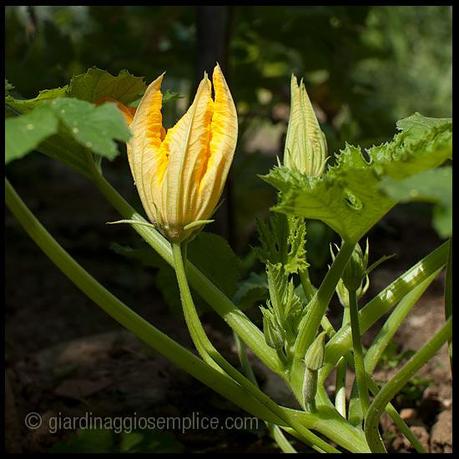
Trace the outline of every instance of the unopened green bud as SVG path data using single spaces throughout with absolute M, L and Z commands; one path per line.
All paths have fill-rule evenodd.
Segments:
M 349 293 L 342 280 L 340 280 L 337 285 L 336 290 L 340 302 L 343 307 L 349 307 Z M 366 274 L 365 282 L 360 285 L 356 292 L 356 296 L 358 300 L 367 292 L 370 284 L 369 276 Z
M 349 305 L 349 299 L 348 292 L 344 285 L 344 284 L 341 279 L 340 279 L 336 287 L 336 292 L 338 296 L 340 302 L 343 307 L 348 307 Z
M 368 240 L 367 240 L 365 253 L 363 253 L 361 248 L 359 244 L 357 243 L 351 256 L 345 268 L 343 273 L 342 278 L 344 285 L 348 290 L 353 291 L 357 291 L 361 286 L 362 282 L 367 275 L 367 271 L 369 251 Z
M 318 371 L 323 365 L 325 349 L 325 340 L 326 332 L 321 332 L 316 338 L 307 351 L 304 359 L 305 363 L 305 370 L 303 382 L 303 393 L 304 407 L 309 411 L 315 411 L 315 398 L 317 390 L 317 385 Z
M 348 290 L 341 278 L 336 287 L 336 292 L 343 307 L 349 307 L 349 295 Z M 370 283 L 368 273 L 371 268 L 366 268 L 364 282 L 361 282 L 359 286 L 356 291 L 357 299 L 360 299 L 367 291 L 369 287 Z M 367 239 L 365 253 L 363 256 L 363 262 L 366 266 L 368 262 L 369 254 L 369 244 Z M 330 243 L 330 251 L 333 261 L 336 257 L 333 246 Z M 334 243 L 335 249 L 339 250 L 339 247 Z M 357 250 L 361 250 L 359 245 Z M 344 272 L 343 275 L 344 278 Z
M 318 374 L 317 370 L 311 370 L 307 368 L 305 370 L 303 385 L 303 395 L 304 407 L 309 411 L 315 411 L 315 398 L 317 390 L 317 384 Z
M 326 332 L 321 332 L 316 338 L 307 351 L 304 359 L 306 368 L 310 370 L 315 371 L 319 370 L 323 365 L 325 349 L 325 340 Z
M 289 122 L 287 131 L 284 155 L 284 165 L 293 170 L 297 170 L 309 176 L 320 176 L 323 172 L 325 167 L 327 155 L 327 145 L 325 136 L 320 127 L 302 79 L 299 86 L 296 77 L 292 74 L 291 83 L 291 102 Z
M 263 316 L 263 329 L 266 342 L 269 346 L 275 349 L 280 353 L 284 345 L 284 341 L 280 332 L 273 322 L 273 317 L 269 310 L 262 308 Z

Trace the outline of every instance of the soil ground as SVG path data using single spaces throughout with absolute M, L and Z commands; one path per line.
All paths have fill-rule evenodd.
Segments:
M 202 416 L 216 416 L 221 420 L 245 414 L 157 354 L 147 349 L 81 294 L 51 263 L 27 237 L 7 210 L 6 221 L 6 444 L 9 452 L 41 452 L 69 438 L 69 433 L 50 434 L 47 429 L 27 430 L 23 421 L 28 412 L 37 412 L 46 420 L 59 414 L 74 416 L 89 411 L 104 416 L 184 416 L 198 413 Z M 90 183 L 56 163 L 43 158 L 27 158 L 11 169 L 10 179 L 30 208 L 73 256 L 94 276 L 140 314 L 181 343 L 190 344 L 182 319 L 171 313 L 157 292 L 152 281 L 153 271 L 137 267 L 110 249 L 111 241 L 129 245 L 135 237 L 128 227 L 104 224 L 119 218 Z M 407 391 L 394 402 L 408 423 L 430 452 L 451 452 L 451 375 L 447 350 L 445 346 L 436 357 L 422 369 Z M 407 206 L 390 213 L 384 221 L 370 236 L 374 259 L 384 254 L 399 253 L 398 257 L 385 263 L 372 275 L 371 296 L 440 243 L 431 227 L 428 214 L 413 213 Z M 156 442 L 157 450 L 183 450 L 197 452 L 245 452 L 278 451 L 260 424 L 249 429 L 192 430 L 184 433 L 173 431 L 173 437 L 159 437 Z M 393 340 L 397 352 L 416 350 L 432 336 L 444 319 L 442 300 L 443 280 L 438 278 L 409 315 Z M 236 361 L 235 350 L 228 332 L 211 313 L 204 316 L 210 335 L 229 358 Z M 287 402 L 289 395 L 276 379 L 254 362 L 257 375 L 265 391 Z M 387 443 L 393 452 L 412 451 L 387 418 L 383 420 Z M 118 173 L 108 177 L 130 201 L 135 195 L 131 184 L 117 179 Z M 386 380 L 396 370 L 387 365 L 376 373 L 379 380 Z M 340 313 L 336 305 L 331 308 L 331 315 Z M 365 336 L 368 341 L 375 332 L 374 328 Z M 112 169 L 122 169 L 125 165 L 115 164 Z M 34 173 L 33 184 L 27 180 Z

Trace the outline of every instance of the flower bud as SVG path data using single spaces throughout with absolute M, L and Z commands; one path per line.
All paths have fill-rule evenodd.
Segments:
M 306 368 L 304 377 L 303 386 L 303 404 L 306 410 L 311 411 L 315 411 L 315 398 L 317 390 L 317 386 L 318 372 L 310 369 Z
M 344 285 L 348 290 L 353 291 L 357 291 L 361 287 L 363 279 L 366 277 L 367 273 L 369 250 L 368 239 L 366 245 L 365 253 L 363 253 L 361 248 L 359 244 L 357 243 L 349 260 L 345 268 L 343 273 L 342 278 Z
M 278 328 L 273 321 L 274 317 L 268 309 L 262 308 L 263 318 L 263 329 L 266 343 L 271 347 L 275 349 L 281 354 L 284 344 L 284 340 Z
M 291 83 L 291 104 L 289 122 L 287 131 L 284 155 L 284 165 L 290 169 L 297 170 L 309 176 L 320 176 L 324 170 L 326 162 L 327 152 L 327 145 L 325 136 L 320 128 L 318 121 L 302 80 L 299 86 L 296 77 L 292 74 Z
M 325 340 L 326 332 L 321 332 L 316 338 L 307 351 L 304 359 L 306 368 L 310 370 L 316 371 L 320 369 L 323 365 L 324 356 L 325 350 Z
M 307 351 L 305 357 L 305 370 L 303 382 L 303 393 L 304 407 L 309 411 L 315 411 L 315 399 L 317 388 L 318 371 L 323 365 L 325 349 L 325 339 L 326 333 L 322 331 L 316 338 Z
M 344 308 L 349 306 L 349 293 L 342 280 L 340 279 L 338 283 L 336 288 L 336 292 L 341 304 Z M 359 288 L 356 291 L 356 295 L 358 301 L 362 297 L 368 290 L 370 283 L 369 277 L 367 274 L 365 277 L 365 282 L 361 284 Z

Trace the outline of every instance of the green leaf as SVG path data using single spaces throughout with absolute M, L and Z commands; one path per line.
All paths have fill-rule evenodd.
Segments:
M 263 319 L 263 330 L 266 343 L 271 347 L 275 349 L 281 360 L 286 360 L 285 347 L 285 342 L 284 337 L 281 331 L 282 328 L 277 319 L 273 311 L 269 308 L 261 307 L 260 309 L 262 313 Z
M 411 130 L 416 131 L 421 134 L 425 131 L 431 128 L 436 126 L 440 126 L 445 123 L 451 123 L 451 118 L 437 118 L 425 117 L 417 112 L 412 115 L 408 117 L 401 120 L 397 121 L 396 126 L 398 130 L 405 131 Z
M 188 245 L 188 256 L 191 262 L 197 267 L 217 286 L 228 296 L 232 297 L 236 290 L 237 283 L 240 276 L 240 261 L 226 240 L 219 235 L 207 232 L 202 232 Z
M 294 323 L 296 315 L 301 313 L 303 309 L 301 301 L 294 291 L 294 285 L 292 280 L 289 281 L 289 278 L 285 270 L 280 264 L 274 265 L 268 263 L 267 268 L 267 273 L 271 308 L 279 319 L 279 323 L 286 329 L 290 323 Z
M 126 141 L 129 137 L 129 132 L 123 117 L 112 104 L 104 104 L 97 108 L 86 101 L 95 101 L 103 96 L 115 98 L 125 104 L 135 100 L 144 93 L 146 87 L 143 78 L 133 76 L 126 71 L 121 71 L 116 77 L 102 70 L 94 68 L 83 74 L 79 75 L 73 78 L 70 84 L 60 88 L 40 91 L 37 97 L 30 99 L 17 99 L 7 94 L 5 100 L 7 116 L 24 114 L 38 108 L 55 101 L 57 106 L 53 106 L 59 119 L 59 131 L 36 146 L 37 150 L 72 167 L 83 174 L 89 177 L 94 166 L 91 152 L 110 159 L 114 158 L 118 152 L 114 140 Z M 9 88 L 7 81 L 4 87 Z
M 414 124 L 404 123 L 405 130 L 395 136 L 392 141 L 379 146 L 372 147 L 366 151 L 367 160 L 360 148 L 348 145 L 338 155 L 336 165 L 330 167 L 325 174 L 318 178 L 309 177 L 283 167 L 275 167 L 264 179 L 281 191 L 280 200 L 274 210 L 285 213 L 323 221 L 348 241 L 356 242 L 398 202 L 380 191 L 380 182 L 384 176 L 402 179 L 442 164 L 452 153 L 452 124 L 448 119 L 435 124 L 427 120 L 428 127 L 413 128 Z
M 146 86 L 142 77 L 135 77 L 125 70 L 120 71 L 118 75 L 115 76 L 103 70 L 93 67 L 83 74 L 73 77 L 70 83 L 67 96 L 73 97 L 90 102 L 94 102 L 103 97 L 111 97 L 125 104 L 132 102 L 145 92 Z
M 44 102 L 63 97 L 70 97 L 80 99 L 89 102 L 94 102 L 103 97 L 111 97 L 125 104 L 127 104 L 137 99 L 145 92 L 146 86 L 142 77 L 135 77 L 125 70 L 123 70 L 116 76 L 98 68 L 91 68 L 85 73 L 73 77 L 69 85 L 53 89 L 40 91 L 37 97 L 30 99 L 17 99 L 7 94 L 6 100 L 5 98 L 6 106 L 18 113 L 24 113 L 33 109 L 38 105 Z M 6 91 L 10 90 L 14 87 L 5 80 L 5 85 Z M 176 93 L 170 93 L 170 98 L 176 97 Z
M 289 248 L 285 268 L 288 273 L 297 273 L 305 270 L 309 266 L 306 260 L 306 250 L 305 246 L 306 242 L 306 225 L 304 219 L 293 216 L 288 216 L 289 233 L 288 240 Z
M 380 186 L 383 191 L 393 199 L 399 202 L 422 201 L 432 202 L 436 205 L 434 209 L 434 226 L 440 236 L 445 238 L 451 236 L 452 226 L 452 168 L 449 166 L 428 170 L 402 180 L 396 180 L 386 176 L 381 182 Z
M 43 107 L 39 107 L 25 115 L 12 118 L 5 119 L 5 162 L 6 164 L 13 160 L 21 158 L 34 149 L 46 138 L 57 132 L 58 128 L 58 120 L 54 113 L 49 108 Z
M 171 102 L 175 101 L 184 97 L 184 96 L 178 93 L 171 91 L 168 88 L 163 95 L 163 97 L 162 101 L 163 105 L 169 102 Z
M 8 118 L 5 122 L 6 132 L 6 161 L 19 158 L 36 148 L 54 158 L 59 159 L 84 173 L 88 173 L 89 167 L 89 158 L 85 151 L 92 152 L 111 159 L 118 155 L 118 149 L 114 140 L 127 141 L 130 133 L 123 116 L 113 104 L 104 104 L 98 107 L 87 102 L 69 98 L 58 98 L 38 105 L 27 114 L 12 118 Z
M 277 343 L 275 347 L 280 356 L 283 356 L 288 358 L 298 333 L 298 328 L 304 313 L 305 308 L 300 298 L 296 295 L 293 281 L 289 280 L 289 276 L 286 270 L 280 263 L 274 264 L 267 262 L 267 274 L 269 293 L 269 299 L 266 304 L 268 308 L 260 307 L 264 317 L 264 331 L 267 344 L 273 347 L 273 343 Z M 279 347 L 282 340 L 283 349 Z
M 34 98 L 30 99 L 18 99 L 8 95 L 5 99 L 6 108 L 12 111 L 16 114 L 21 114 L 26 113 L 43 104 L 57 98 L 64 97 L 67 95 L 67 91 L 68 85 L 63 87 L 57 88 L 49 90 L 44 90 L 39 92 L 38 96 Z
M 69 98 L 60 98 L 51 102 L 51 106 L 66 128 L 68 133 L 81 145 L 99 155 L 112 159 L 119 153 L 114 139 L 126 142 L 130 136 L 130 132 L 122 114 L 114 104 L 104 104 L 100 106 L 96 106 L 92 104 L 81 100 Z
M 258 303 L 265 301 L 268 293 L 268 288 L 267 279 L 265 274 L 258 274 L 252 272 L 247 279 L 239 283 L 233 298 L 234 303 L 242 310 L 248 309 Z
M 235 292 L 240 275 L 240 261 L 224 238 L 215 234 L 205 232 L 201 232 L 189 243 L 187 251 L 189 260 L 221 290 L 231 298 Z M 156 284 L 168 305 L 175 311 L 181 310 L 180 295 L 174 270 L 148 246 L 136 249 L 113 244 L 111 248 L 118 253 L 140 262 L 144 265 L 159 269 L 156 278 Z M 197 299 L 196 304 L 201 309 L 206 308 L 204 301 Z
M 292 216 L 286 217 L 280 214 L 274 214 L 269 216 L 268 222 L 257 220 L 257 226 L 261 247 L 255 248 L 257 254 L 263 263 L 269 262 L 273 264 L 281 263 L 288 273 L 296 273 L 302 271 L 308 267 L 306 260 L 305 240 L 306 230 L 304 219 Z

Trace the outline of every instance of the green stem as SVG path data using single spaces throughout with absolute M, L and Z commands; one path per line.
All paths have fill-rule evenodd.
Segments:
M 310 281 L 309 274 L 307 268 L 304 270 L 299 272 L 300 281 L 307 303 L 309 303 L 314 296 L 317 290 Z M 325 314 L 321 320 L 321 327 L 326 333 L 328 337 L 332 337 L 336 332 L 333 326 Z
M 364 365 L 367 375 L 372 374 L 384 351 L 403 321 L 406 316 L 438 274 L 438 270 L 418 285 L 402 299 L 398 305 L 393 311 L 384 324 L 375 338 L 372 345 L 365 354 Z M 358 382 L 357 377 L 352 390 L 351 400 L 349 410 L 349 419 L 353 425 L 362 422 L 365 412 L 362 408 L 361 399 L 359 396 Z M 402 432 L 413 444 L 418 451 L 420 442 L 412 441 L 415 437 L 398 414 L 393 407 L 390 409 L 395 411 L 396 415 L 391 417 Z M 367 377 L 367 382 L 372 380 Z
M 318 380 L 318 384 L 316 398 L 316 404 L 335 409 L 334 405 L 330 399 L 326 390 L 323 384 L 321 384 L 319 377 Z
M 389 311 L 406 295 L 417 285 L 423 281 L 433 273 L 444 266 L 448 254 L 449 242 L 446 242 L 417 263 L 383 290 L 359 311 L 359 320 L 361 333 L 365 333 L 373 324 Z M 325 357 L 326 364 L 320 371 L 319 383 L 324 381 L 333 369 L 340 358 L 352 348 L 352 344 L 351 327 L 348 325 L 341 328 L 330 341 L 326 344 Z
M 402 419 L 397 411 L 391 403 L 388 403 L 385 409 L 386 412 L 391 418 L 400 431 L 410 442 L 419 453 L 424 453 L 426 452 L 414 434 L 403 419 Z M 362 414 L 360 408 L 360 404 L 357 404 L 353 398 L 351 398 L 351 402 L 349 408 L 349 419 L 352 425 L 360 424 L 363 420 Z M 374 396 L 379 392 L 380 388 L 373 380 L 371 376 L 367 374 L 367 384 L 369 389 Z M 348 365 L 351 369 L 354 369 L 353 362 L 352 360 L 348 358 L 348 354 L 345 355 Z M 351 397 L 355 397 L 356 386 L 353 386 Z
M 361 429 L 352 426 L 338 414 L 332 404 L 331 407 L 325 406 L 317 406 L 317 413 L 310 413 L 284 408 L 288 413 L 299 422 L 320 433 L 331 439 L 337 444 L 351 452 L 360 453 L 371 452 L 367 444 L 364 433 Z
M 220 290 L 195 266 L 188 262 L 187 271 L 190 283 L 207 303 L 219 314 L 266 366 L 279 375 L 283 375 L 283 365 L 275 351 L 266 344 L 262 331 L 252 323 L 244 313 L 234 305 L 228 297 Z M 94 178 L 95 183 L 102 193 L 123 218 L 143 222 L 147 222 L 134 208 L 130 206 L 102 175 L 95 173 Z M 173 267 L 173 257 L 170 243 L 157 231 L 147 226 L 133 224 L 132 228 L 169 264 Z
M 295 344 L 295 354 L 299 359 L 303 358 L 307 349 L 312 343 L 315 337 L 322 318 L 335 291 L 336 286 L 341 276 L 347 262 L 352 253 L 355 244 L 347 242 L 345 242 L 326 275 L 320 287 L 315 294 L 309 306 L 307 314 L 301 323 L 301 327 L 300 332 Z
M 304 441 L 313 447 L 317 446 L 322 449 L 329 452 L 337 452 L 337 450 L 329 445 L 319 437 L 314 434 L 293 418 L 287 415 L 285 411 L 274 402 L 254 384 L 230 364 L 216 349 L 208 338 L 197 313 L 188 283 L 185 271 L 185 267 L 182 255 L 182 249 L 180 244 L 173 243 L 172 248 L 177 279 L 181 297 L 185 319 L 193 341 L 202 358 L 207 362 L 211 361 L 222 369 L 232 378 L 240 384 L 243 389 L 279 417 L 294 428 L 298 433 L 302 435 Z
M 335 406 L 337 411 L 346 419 L 347 415 L 346 414 L 346 387 L 345 383 L 346 377 L 346 362 L 344 357 L 340 359 L 337 365 L 336 372 L 336 378 L 335 385 L 336 389 L 335 396 Z
M 73 259 L 45 229 L 30 211 L 14 190 L 10 183 L 5 179 L 5 193 L 6 203 L 8 207 L 30 237 L 65 275 L 93 301 L 124 327 L 133 332 L 143 341 L 192 376 L 250 413 L 268 422 L 277 424 L 283 427 L 291 425 L 277 416 L 273 416 L 272 412 L 252 397 L 229 377 L 211 368 L 187 349 L 180 345 L 146 321 L 125 305 L 99 283 Z M 296 419 L 307 428 L 314 428 L 324 435 L 329 437 L 351 451 L 356 452 L 364 449 L 366 444 L 365 439 L 361 440 L 358 433 L 353 431 L 353 427 L 343 423 L 336 425 L 332 422 L 322 422 L 318 416 L 282 408 L 288 416 Z M 328 451 L 333 449 L 327 445 Z
M 285 436 L 280 428 L 276 425 L 272 424 L 268 424 L 268 428 L 272 437 L 283 453 L 297 453 L 296 449 L 294 448 Z M 322 452 L 323 450 L 318 451 Z
M 368 374 L 372 374 L 374 371 L 384 351 L 394 336 L 406 316 L 427 289 L 438 274 L 440 270 L 437 270 L 417 286 L 403 298 L 387 319 L 370 346 L 365 356 L 365 367 Z
M 432 358 L 445 342 L 449 340 L 452 332 L 451 316 L 430 341 L 425 344 L 380 390 L 369 407 L 365 421 L 365 425 L 364 429 L 367 440 L 371 448 L 372 452 L 386 452 L 385 446 L 381 439 L 378 429 L 379 420 L 387 405 L 390 401 L 404 386 L 410 379 L 426 362 Z
M 400 431 L 410 442 L 415 448 L 417 452 L 422 453 L 426 452 L 416 437 L 391 403 L 388 403 L 385 409 L 386 412 L 391 418 Z M 350 404 L 348 417 L 352 425 L 356 425 L 362 422 L 363 418 L 362 418 L 359 404 L 359 410 L 354 409 L 352 414 L 352 404 Z M 367 384 L 369 389 L 374 396 L 379 392 L 380 388 L 373 380 L 371 376 L 367 374 Z M 354 369 L 354 364 L 348 353 L 344 358 L 345 358 L 350 369 Z M 352 422 L 352 417 L 356 417 L 355 422 Z
M 390 402 L 386 407 L 386 411 L 400 431 L 410 442 L 415 448 L 417 452 L 422 453 L 426 452 L 422 445 L 408 426 Z M 322 384 L 318 389 L 317 400 L 324 406 L 330 406 L 331 404 Z M 375 395 L 379 392 L 379 388 L 370 375 L 366 373 L 367 384 L 372 394 Z M 343 362 L 348 365 L 351 369 L 355 369 L 351 358 L 350 353 L 346 353 L 341 359 L 339 363 Z M 342 327 L 350 321 L 349 311 L 349 304 L 345 308 L 342 321 Z M 356 422 L 357 424 L 363 421 L 362 420 L 360 410 L 356 415 L 358 418 Z M 340 413 L 346 419 L 346 411 L 344 408 L 342 413 Z M 349 420 L 351 417 L 351 413 L 352 405 L 349 408 Z M 335 407 L 339 413 L 341 411 L 338 408 L 335 403 Z M 345 397 L 344 399 L 344 406 L 345 408 Z
M 247 411 L 261 418 L 271 422 L 279 422 L 280 419 L 251 397 L 230 378 L 212 369 L 188 350 L 180 345 L 146 321 L 124 304 L 98 282 L 67 253 L 35 217 L 15 191 L 9 181 L 5 178 L 5 197 L 7 206 L 26 232 L 59 269 L 85 294 L 108 314 L 127 329 L 133 332 L 136 336 L 179 367 L 200 381 Z
M 306 299 L 308 303 L 313 297 L 316 292 L 316 288 L 311 283 L 308 270 L 307 269 L 307 268 L 299 272 L 299 276 L 300 280 Z
M 233 334 L 240 363 L 243 372 L 248 379 L 258 386 L 256 378 L 251 365 L 248 358 L 245 344 L 241 340 L 236 333 L 233 332 Z
M 353 348 L 355 372 L 356 381 L 363 415 L 366 413 L 370 403 L 366 381 L 366 375 L 363 352 L 361 341 L 361 336 L 358 312 L 358 304 L 356 292 L 355 290 L 349 290 L 349 303 L 350 319 L 352 334 Z
M 308 348 L 312 344 L 330 301 L 335 291 L 338 282 L 341 276 L 347 262 L 352 254 L 355 244 L 350 242 L 344 242 L 342 247 L 310 303 L 306 315 L 301 322 L 299 334 L 295 342 L 294 359 L 291 371 L 291 379 L 292 387 L 297 397 L 301 396 L 301 390 L 303 382 L 304 368 L 304 364 L 303 359 Z
M 347 370 L 346 359 L 344 355 L 338 362 L 336 367 L 335 396 L 335 406 L 338 412 L 347 420 L 346 407 L 346 376 Z M 343 309 L 343 314 L 341 328 L 345 326 L 349 322 L 350 318 L 349 313 L 349 305 L 347 304 Z
M 410 442 L 414 447 L 418 453 L 426 453 L 426 451 L 422 445 L 413 432 L 406 423 L 401 417 L 393 405 L 389 402 L 385 408 L 386 413 L 390 416 L 394 423 L 400 431 Z M 373 395 L 376 396 L 380 390 L 378 386 L 371 378 L 372 377 L 367 377 L 367 383 L 370 390 Z
M 317 288 L 311 283 L 308 269 L 307 267 L 299 272 L 299 276 L 301 285 L 305 296 L 306 302 L 309 303 L 312 299 L 317 291 Z M 321 326 L 330 338 L 335 332 L 335 331 L 332 325 L 329 321 L 327 317 L 324 315 L 321 320 Z
M 236 381 L 249 393 L 280 417 L 285 422 L 275 422 L 279 425 L 290 425 L 305 443 L 309 444 L 315 449 L 330 452 L 339 452 L 337 450 L 311 432 L 308 426 L 314 426 L 319 432 L 338 444 L 353 452 L 367 452 L 367 445 L 360 437 L 360 432 L 355 430 L 345 422 L 341 422 L 341 418 L 332 421 L 332 414 L 328 411 L 324 422 L 322 421 L 320 413 L 316 415 L 298 412 L 280 407 L 275 403 L 255 385 L 239 372 L 221 356 L 207 337 L 197 314 L 187 281 L 180 246 L 173 244 L 173 251 L 178 281 L 180 289 L 183 294 L 182 298 L 187 302 L 183 306 L 189 310 L 188 318 L 195 322 L 189 331 L 194 333 L 193 341 L 199 341 L 199 346 L 206 353 L 230 376 Z
M 324 315 L 321 320 L 321 325 L 322 329 L 326 332 L 326 334 L 329 338 L 333 337 L 336 332 L 336 331 L 331 323 L 328 318 Z
M 391 403 L 386 406 L 386 411 L 400 431 L 410 442 L 419 453 L 424 453 L 426 452 L 422 445 Z M 318 389 L 317 400 L 324 406 L 330 406 L 330 401 L 323 387 L 323 380 L 321 385 Z M 339 399 L 335 406 L 336 410 L 346 419 L 345 401 L 346 402 L 344 390 L 340 390 L 344 399 L 343 404 Z M 346 353 L 338 363 L 337 371 L 338 373 L 341 363 L 345 367 L 346 363 L 351 369 L 355 369 L 349 353 Z M 372 394 L 376 395 L 380 389 L 372 379 L 370 375 L 366 373 L 366 378 L 367 384 Z M 349 306 L 348 304 L 344 310 L 342 322 L 342 327 L 350 321 Z M 357 410 L 360 412 L 353 414 L 358 418 L 356 422 L 357 424 L 363 421 L 362 420 L 360 410 Z M 437 275 L 438 271 L 428 278 L 429 282 Z M 351 417 L 352 405 L 349 408 L 349 420 Z M 338 382 L 336 388 L 340 388 L 340 384 Z M 365 366 L 366 364 L 366 359 L 368 353 L 365 357 Z M 343 407 L 342 412 L 340 410 L 341 406 Z M 403 302 L 405 300 L 406 296 L 402 301 Z M 337 333 L 335 332 L 331 336 Z
M 251 382 L 259 387 L 254 373 L 251 365 L 249 361 L 244 343 L 239 338 L 236 333 L 233 333 L 238 355 L 242 370 L 245 375 Z M 298 453 L 295 449 L 290 443 L 283 433 L 280 427 L 274 424 L 266 423 L 266 425 L 271 437 L 276 443 L 283 453 Z

